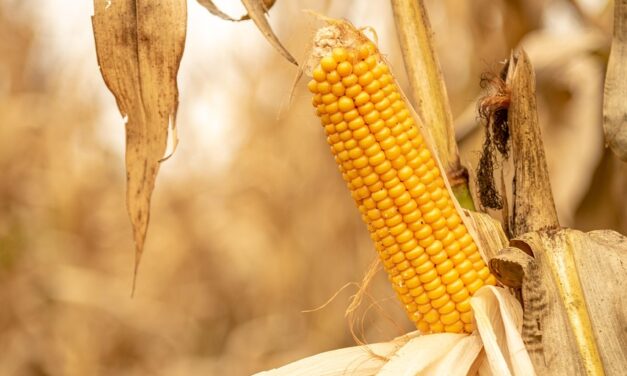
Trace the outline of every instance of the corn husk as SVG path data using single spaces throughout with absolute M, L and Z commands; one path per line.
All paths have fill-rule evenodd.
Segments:
M 310 375 L 328 376 L 351 375 L 359 376 L 372 375 L 386 376 L 399 375 L 434 375 L 535 375 L 531 361 L 525 349 L 521 334 L 522 322 L 522 308 L 519 302 L 504 288 L 485 286 L 474 295 L 471 302 L 478 330 L 472 334 L 453 334 L 449 333 L 422 335 L 412 332 L 388 342 L 346 348 L 318 354 L 289 364 L 282 367 L 256 374 L 265 376 Z

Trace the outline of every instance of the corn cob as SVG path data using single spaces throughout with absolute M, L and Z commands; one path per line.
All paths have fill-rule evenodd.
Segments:
M 388 68 L 373 43 L 363 37 L 343 44 L 341 36 L 332 43 L 325 42 L 319 59 L 312 72 L 313 79 L 308 83 L 309 90 L 314 94 L 312 102 L 321 121 L 339 169 L 366 224 L 391 283 L 407 314 L 421 332 L 473 332 L 470 296 L 484 285 L 493 285 L 497 282 L 483 261 L 476 245 L 457 212 L 438 165 L 423 138 Z M 336 30 L 321 31 L 336 36 L 343 33 Z

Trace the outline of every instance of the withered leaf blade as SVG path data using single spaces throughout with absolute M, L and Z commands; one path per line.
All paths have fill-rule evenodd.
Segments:
M 277 0 L 241 0 L 247 11 L 247 14 L 238 19 L 234 18 L 223 12 L 214 4 L 212 0 L 197 0 L 199 4 L 206 8 L 211 13 L 225 20 L 232 21 L 243 21 L 252 19 L 264 36 L 279 53 L 292 64 L 299 66 L 296 60 L 279 41 L 278 38 L 272 29 L 266 17 L 266 13 L 274 4 Z
M 250 18 L 252 19 L 264 36 L 281 55 L 294 65 L 298 66 L 296 59 L 288 52 L 286 48 L 282 45 L 273 31 L 266 17 L 266 13 L 267 7 L 263 0 L 241 0 L 246 9 Z
M 94 15 L 92 19 L 98 61 L 105 83 L 115 97 L 122 116 L 127 117 L 126 131 L 127 208 L 131 221 L 136 249 L 134 282 L 143 250 L 149 219 L 151 197 L 160 163 L 166 151 L 169 128 L 174 130 L 178 99 L 178 92 L 176 78 L 184 47 L 187 17 L 185 0 L 165 0 L 157 2 L 146 0 L 94 0 Z
M 264 0 L 262 1 L 265 9 L 264 12 L 268 12 L 276 2 L 276 0 Z M 245 14 L 240 20 L 248 20 L 250 19 L 250 15 L 249 14 Z
M 221 18 L 225 20 L 232 21 L 239 21 L 239 19 L 234 18 L 223 12 L 210 0 L 197 0 L 199 4 L 206 8 L 210 13 Z
M 614 6 L 614 32 L 608 64 L 604 91 L 603 118 L 605 136 L 607 144 L 620 159 L 627 162 L 627 103 L 625 99 L 627 96 L 627 64 L 624 63 L 627 58 L 627 0 L 616 0 Z

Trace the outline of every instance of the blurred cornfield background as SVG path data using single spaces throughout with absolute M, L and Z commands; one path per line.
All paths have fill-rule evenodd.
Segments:
M 92 5 L 90 1 L 1 0 L 0 7 L 0 305 L 0 375 L 242 375 L 275 367 L 308 355 L 355 344 L 343 314 L 356 287 L 348 282 L 359 282 L 376 253 L 334 163 L 302 79 L 296 86 L 293 102 L 288 99 L 297 70 L 274 51 L 251 22 L 233 23 L 218 19 L 190 0 L 187 44 L 180 71 L 179 146 L 175 156 L 162 165 L 153 199 L 151 222 L 135 298 L 130 298 L 134 247 L 125 207 L 124 127 L 113 98 L 104 85 L 97 66 L 91 25 Z M 482 72 L 497 71 L 513 47 L 523 45 L 536 69 L 540 117 L 556 203 L 562 225 L 585 230 L 608 228 L 627 234 L 627 167 L 604 148 L 601 121 L 602 92 L 611 32 L 611 0 L 432 0 L 426 1 L 455 119 L 464 163 L 473 171 L 479 158 L 484 131 L 476 116 L 476 101 L 482 94 L 479 82 Z M 298 59 L 304 56 L 316 22 L 301 11 L 307 9 L 376 29 L 381 50 L 386 54 L 402 84 L 407 85 L 388 0 L 277 1 L 269 18 L 282 42 Z M 375 278 L 355 332 L 367 342 L 386 340 L 412 329 L 382 272 Z M 245 12 L 238 2 L 224 0 L 215 2 L 234 16 Z M 324 305 L 339 290 L 337 298 Z

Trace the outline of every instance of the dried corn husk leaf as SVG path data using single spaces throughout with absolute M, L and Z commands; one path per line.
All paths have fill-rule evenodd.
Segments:
M 381 376 L 402 375 L 473 375 L 478 372 L 482 375 L 535 375 L 533 367 L 524 346 L 520 332 L 522 321 L 522 307 L 505 289 L 491 286 L 487 286 L 480 289 L 470 300 L 479 331 L 470 335 L 445 333 L 425 335 L 419 335 L 413 332 L 389 342 L 341 349 L 320 354 L 294 362 L 280 368 L 256 374 L 267 376 L 300 375 L 377 375 Z
M 322 353 L 291 363 L 280 368 L 258 373 L 257 376 L 296 376 L 300 375 L 305 376 L 313 375 L 328 376 L 353 375 L 360 376 L 367 376 L 376 374 L 383 366 L 386 362 L 385 358 L 392 355 L 411 338 L 417 336 L 417 331 L 388 342 L 377 343 L 364 346 L 357 346 L 330 351 Z M 381 356 L 373 356 L 374 353 Z
M 477 243 L 483 258 L 486 262 L 494 257 L 504 248 L 508 245 L 508 240 L 500 222 L 494 219 L 487 214 L 467 210 L 463 210 L 463 214 L 464 222 L 472 236 Z
M 539 374 L 564 375 L 587 374 L 600 374 L 617 375 L 622 373 L 627 362 L 627 339 L 624 328 L 624 319 L 627 315 L 627 304 L 624 293 L 627 288 L 627 238 L 615 232 L 607 230 L 585 233 L 570 229 L 526 234 L 511 242 L 518 247 L 532 251 L 534 258 L 530 257 L 517 265 L 524 271 L 522 296 L 525 308 L 523 331 L 523 337 L 532 360 Z M 514 258 L 509 258 L 508 262 L 516 262 Z
M 142 255 L 149 219 L 151 197 L 160 163 L 166 152 L 169 129 L 175 130 L 175 121 L 178 104 L 178 93 L 176 77 L 183 51 L 186 33 L 186 2 L 182 0 L 170 0 L 155 2 L 144 0 L 121 0 L 117 1 L 95 0 L 92 20 L 98 61 L 105 83 L 115 97 L 122 116 L 127 117 L 126 132 L 127 206 L 132 225 L 136 249 L 135 276 Z
M 627 103 L 625 99 L 627 96 L 627 64 L 624 63 L 627 59 L 627 0 L 616 0 L 614 4 L 614 32 L 606 76 L 603 108 L 604 130 L 607 143 L 613 151 L 622 161 L 627 161 Z
M 394 354 L 377 375 L 384 376 L 428 374 L 427 369 L 441 369 L 448 375 L 465 375 L 472 365 L 481 349 L 481 340 L 477 335 L 469 336 L 464 334 L 442 333 L 443 334 L 418 336 L 407 343 Z M 465 353 L 465 357 L 461 359 L 450 359 L 447 355 L 452 351 L 459 353 Z
M 434 376 L 445 375 L 458 375 L 463 376 L 473 373 L 472 368 L 478 359 L 485 358 L 482 352 L 482 343 L 481 339 L 477 334 L 463 336 L 452 348 L 450 348 L 441 360 L 433 363 L 425 369 L 421 374 Z
M 471 299 L 474 314 L 477 327 L 484 345 L 486 355 L 489 361 L 482 366 L 488 366 L 494 375 L 512 375 L 528 376 L 536 374 L 520 334 L 523 320 L 523 312 L 520 303 L 510 294 L 506 293 L 503 289 L 491 286 L 487 286 L 478 291 Z

